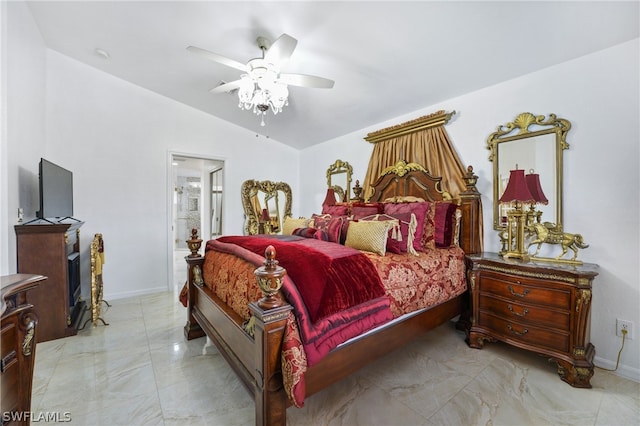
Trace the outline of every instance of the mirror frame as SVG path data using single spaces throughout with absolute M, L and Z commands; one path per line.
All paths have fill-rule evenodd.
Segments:
M 351 189 L 351 183 L 353 171 L 352 166 L 347 162 L 338 159 L 331 165 L 329 167 L 326 172 L 327 184 L 329 188 L 333 188 L 336 194 L 342 195 L 340 202 L 345 202 L 349 203 L 351 199 L 350 195 Z M 339 185 L 332 184 L 332 176 L 335 175 L 341 174 L 346 172 L 346 188 L 339 187 Z
M 496 131 L 487 138 L 487 148 L 491 153 L 488 159 L 493 162 L 493 226 L 495 230 L 503 230 L 507 226 L 501 225 L 500 216 L 499 170 L 500 146 L 503 142 L 519 141 L 527 142 L 538 136 L 550 134 L 555 134 L 555 155 L 556 179 L 554 193 L 556 208 L 554 222 L 556 231 L 562 231 L 563 227 L 563 151 L 569 148 L 566 138 L 567 134 L 571 127 L 569 120 L 559 118 L 554 114 L 550 114 L 547 120 L 544 115 L 535 116 L 531 113 L 525 112 L 518 115 L 514 121 L 498 126 Z M 535 127 L 530 129 L 531 125 Z
M 261 191 L 265 194 L 265 198 L 271 199 L 277 196 L 278 191 L 282 191 L 285 195 L 284 212 L 282 215 L 278 215 L 279 225 L 280 231 L 284 222 L 284 218 L 288 216 L 292 216 L 292 192 L 290 186 L 284 182 L 273 182 L 268 180 L 264 181 L 248 180 L 242 184 L 241 191 L 241 195 L 245 218 L 244 231 L 245 235 L 257 235 L 259 232 L 259 219 L 262 212 L 254 212 L 251 200 L 253 194 Z M 279 214 L 279 203 L 276 203 L 276 207 Z

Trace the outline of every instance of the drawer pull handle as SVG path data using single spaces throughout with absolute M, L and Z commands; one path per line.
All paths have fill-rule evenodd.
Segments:
M 519 313 L 513 310 L 513 308 L 511 304 L 509 304 L 508 307 L 509 311 L 513 314 L 520 317 L 523 317 L 529 312 L 527 308 L 523 309 L 522 313 Z
M 511 294 L 518 297 L 524 297 L 528 295 L 530 291 L 529 289 L 523 289 L 525 290 L 521 293 L 518 293 L 514 291 L 513 287 L 510 285 L 509 284 L 508 288 Z
M 17 359 L 17 355 L 15 350 L 13 350 L 0 360 L 0 372 L 4 373 L 4 372 L 11 363 Z
M 521 336 L 522 336 L 529 332 L 528 331 L 525 327 L 522 332 L 517 331 L 512 328 L 511 324 L 507 324 L 507 329 L 508 327 L 509 331 L 516 335 Z

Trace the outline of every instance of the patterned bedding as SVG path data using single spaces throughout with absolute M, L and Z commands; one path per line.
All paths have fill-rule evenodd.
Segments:
M 390 311 L 393 318 L 440 304 L 461 294 L 466 290 L 464 259 L 464 252 L 458 247 L 432 249 L 417 256 L 410 254 L 394 254 L 388 253 L 384 256 L 364 252 L 374 265 L 381 280 L 390 303 Z M 240 257 L 236 254 L 212 249 L 206 252 L 203 273 L 205 284 L 209 287 L 231 308 L 246 321 L 251 316 L 246 302 L 258 300 L 261 296 L 254 274 L 255 267 L 261 264 L 264 259 L 259 255 L 252 253 L 247 256 Z M 328 335 L 326 342 L 321 339 L 312 346 L 305 345 L 301 336 L 298 318 L 292 313 L 288 319 L 283 348 L 282 364 L 285 388 L 292 402 L 299 407 L 303 406 L 305 394 L 304 373 L 308 367 L 316 363 L 321 356 L 341 343 L 353 337 L 356 330 L 325 327 Z M 359 332 L 364 332 L 382 323 L 379 318 L 372 322 L 358 322 Z

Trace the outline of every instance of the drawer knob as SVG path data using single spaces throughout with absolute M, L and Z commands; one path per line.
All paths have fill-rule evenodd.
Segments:
M 528 331 L 526 328 L 521 332 L 518 331 L 513 329 L 511 325 L 512 324 L 507 324 L 507 328 L 508 328 L 510 332 L 516 335 L 521 336 L 522 336 L 529 332 Z
M 508 310 L 513 314 L 520 317 L 523 317 L 529 312 L 527 308 L 523 309 L 522 313 L 517 312 L 513 310 L 513 308 L 511 304 L 508 305 Z
M 530 291 L 529 289 L 523 289 L 525 290 L 521 293 L 519 293 L 515 292 L 515 291 L 511 285 L 509 285 L 508 288 L 511 294 L 518 297 L 524 297 L 528 295 Z

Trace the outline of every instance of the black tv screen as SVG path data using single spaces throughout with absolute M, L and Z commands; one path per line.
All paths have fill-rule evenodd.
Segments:
M 39 165 L 39 186 L 40 196 L 39 200 L 40 204 L 37 217 L 42 219 L 49 218 L 73 218 L 73 177 L 72 172 L 42 158 Z

